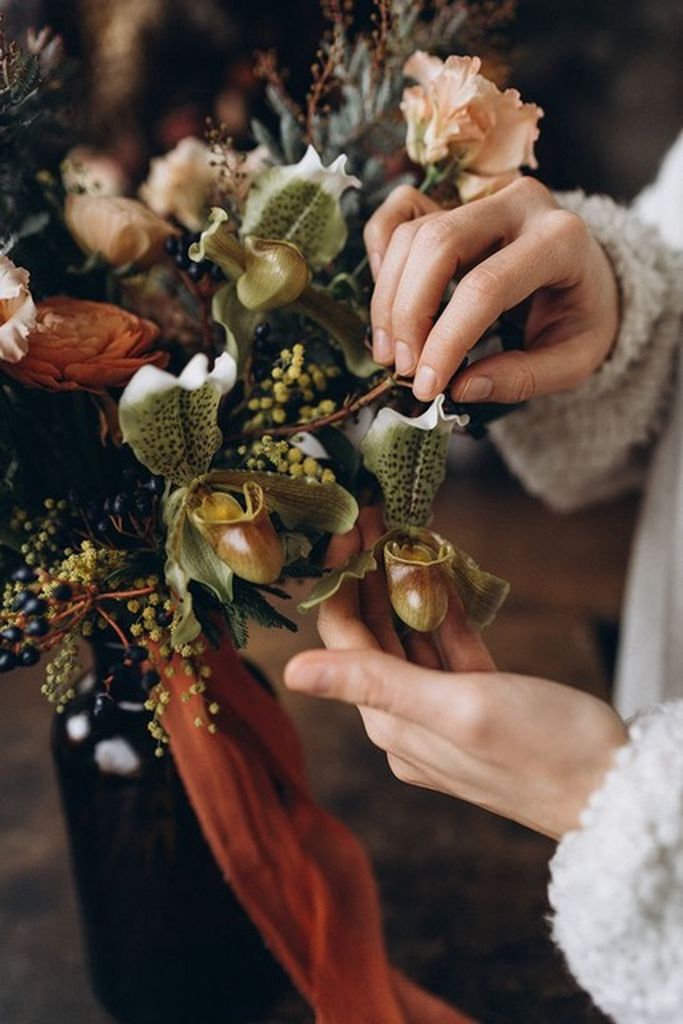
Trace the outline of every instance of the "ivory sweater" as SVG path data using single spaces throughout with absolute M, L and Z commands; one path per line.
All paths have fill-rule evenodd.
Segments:
M 627 211 L 606 198 L 574 193 L 560 198 L 563 204 L 582 215 L 612 260 L 621 287 L 621 331 L 613 355 L 593 377 L 573 392 L 539 398 L 495 425 L 491 434 L 507 462 L 529 490 L 559 510 L 569 510 L 641 485 L 645 491 L 627 588 L 616 703 L 623 715 L 637 714 L 630 727 L 631 742 L 619 752 L 612 770 L 583 813 L 581 828 L 563 839 L 552 862 L 550 894 L 554 936 L 579 982 L 589 991 L 598 1006 L 620 1024 L 683 1024 L 683 497 L 683 376 L 677 367 L 683 334 L 683 134 L 670 152 L 657 179 Z

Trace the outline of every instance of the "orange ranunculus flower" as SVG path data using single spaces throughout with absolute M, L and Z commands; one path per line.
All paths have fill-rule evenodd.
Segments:
M 56 296 L 37 305 L 37 322 L 28 338 L 28 352 L 19 363 L 0 363 L 3 371 L 25 385 L 55 391 L 83 389 L 95 392 L 108 388 L 123 388 L 139 368 L 146 364 L 164 367 L 168 360 L 167 354 L 153 348 L 160 332 L 156 325 L 112 304 Z

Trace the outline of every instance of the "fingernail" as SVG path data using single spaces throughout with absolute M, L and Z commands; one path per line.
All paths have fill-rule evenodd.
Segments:
M 413 353 L 409 346 L 405 343 L 401 341 L 397 341 L 395 347 L 395 364 L 397 372 L 402 375 L 410 374 L 414 366 L 415 360 Z
M 368 257 L 371 271 L 374 280 L 376 280 L 381 268 L 382 260 L 382 255 L 379 251 L 374 251 L 369 253 Z
M 325 666 L 310 660 L 300 660 L 296 659 L 286 667 L 285 676 L 285 683 L 289 689 L 320 695 L 329 692 L 331 685 L 330 673 Z
M 381 328 L 373 332 L 373 354 L 376 361 L 383 364 L 391 363 L 393 356 L 391 344 L 389 336 L 387 332 Z
M 425 365 L 419 368 L 414 381 L 413 388 L 413 392 L 416 398 L 421 401 L 430 401 L 436 396 L 438 389 L 437 375 L 432 367 Z
M 489 377 L 475 377 L 466 382 L 462 390 L 459 395 L 458 400 L 462 402 L 472 402 L 483 401 L 490 397 L 493 391 L 493 382 Z

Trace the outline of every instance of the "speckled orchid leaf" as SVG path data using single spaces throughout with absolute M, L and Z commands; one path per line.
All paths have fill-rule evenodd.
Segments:
M 358 581 L 364 579 L 368 573 L 377 570 L 378 566 L 374 548 L 352 555 L 340 568 L 331 570 L 317 581 L 307 598 L 298 605 L 299 612 L 305 613 L 325 602 L 337 593 L 345 582 L 352 579 Z
M 224 604 L 231 603 L 233 596 L 233 572 L 218 556 L 208 542 L 192 523 L 187 511 L 187 503 L 191 493 L 188 488 L 181 488 L 172 493 L 164 504 L 164 517 L 167 527 L 167 536 L 165 572 L 166 581 L 176 597 L 177 602 L 172 630 L 172 643 L 176 648 L 195 639 L 199 634 L 201 627 L 194 613 L 192 595 L 189 588 L 191 581 L 203 584 Z
M 256 326 L 264 320 L 264 313 L 246 309 L 238 299 L 235 284 L 228 281 L 217 290 L 212 301 L 212 319 L 225 329 L 225 349 L 237 364 L 238 374 L 242 375 L 252 344 Z
M 381 366 L 374 361 L 364 344 L 366 326 L 364 322 L 351 306 L 346 302 L 334 299 L 329 293 L 322 289 L 311 285 L 303 293 L 293 308 L 318 323 L 340 347 L 348 370 L 356 376 L 365 378 L 381 370 Z
M 244 484 L 251 482 L 257 483 L 263 490 L 266 508 L 271 512 L 277 512 L 288 531 L 306 528 L 325 533 L 346 533 L 355 525 L 359 510 L 356 500 L 345 488 L 334 482 L 324 483 L 308 478 L 292 478 L 276 473 L 230 470 L 216 470 L 203 477 L 204 483 L 213 489 L 241 492 Z
M 492 623 L 507 597 L 510 589 L 509 583 L 481 569 L 473 558 L 453 545 L 453 553 L 450 565 L 454 588 L 463 604 L 467 618 L 477 629 L 483 629 Z
M 423 526 L 430 518 L 433 500 L 445 477 L 447 453 L 450 435 L 454 427 L 462 422 L 460 417 L 443 413 L 444 396 L 440 395 L 421 416 L 414 418 L 407 417 L 390 408 L 381 409 L 361 445 L 365 467 L 376 476 L 382 489 L 385 505 L 385 519 L 388 526 Z
M 272 239 L 283 239 L 294 243 L 300 248 L 312 270 L 319 269 L 336 257 L 346 243 L 347 231 L 339 200 L 344 191 L 350 187 L 360 187 L 360 181 L 345 172 L 346 156 L 339 156 L 328 168 L 324 167 L 315 148 L 310 145 L 303 158 L 296 164 L 271 168 L 256 176 L 251 186 L 245 208 L 241 230 L 242 238 L 250 235 Z
M 208 470 L 214 455 L 222 442 L 222 436 L 217 424 L 217 411 L 221 398 L 234 387 L 237 371 L 235 358 L 224 352 L 216 361 L 213 370 L 209 373 L 207 356 L 196 354 L 178 377 L 149 365 L 140 369 L 125 389 L 119 405 L 119 414 L 124 441 L 131 445 L 138 460 L 154 474 L 161 475 L 176 485 L 185 485 Z

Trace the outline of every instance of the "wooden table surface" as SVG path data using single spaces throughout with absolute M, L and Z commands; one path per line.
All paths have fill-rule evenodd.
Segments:
M 604 1020 L 572 982 L 549 941 L 545 922 L 547 866 L 554 844 L 520 827 L 446 797 L 402 785 L 391 776 L 381 753 L 369 745 L 354 710 L 285 695 L 304 739 L 314 786 L 319 798 L 363 837 L 375 864 L 382 896 L 389 945 L 394 961 L 414 979 L 466 1010 L 484 1024 L 596 1024 Z M 605 695 L 609 676 L 598 639 L 600 623 L 617 619 L 635 503 L 616 502 L 564 518 L 554 515 L 523 494 L 495 466 L 486 473 L 448 481 L 440 500 L 436 526 L 489 567 L 514 584 L 508 608 L 488 635 L 500 667 L 557 679 Z M 0 686 L 0 745 L 3 769 L 0 775 L 0 1021 L 4 1024 L 104 1024 L 110 1019 L 95 1004 L 87 983 L 58 800 L 48 752 L 49 712 L 39 695 L 36 672 L 4 677 Z M 254 632 L 251 648 L 275 681 L 289 655 L 316 642 L 313 623 L 306 619 L 298 636 Z M 311 1018 L 297 998 L 288 996 L 264 1024 L 303 1024 Z

